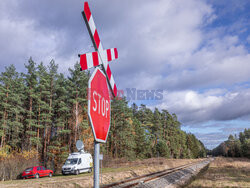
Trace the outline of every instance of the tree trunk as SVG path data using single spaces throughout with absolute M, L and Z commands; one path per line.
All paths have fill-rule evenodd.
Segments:
M 39 103 L 38 112 L 38 121 L 37 134 L 37 141 L 38 139 L 37 146 L 37 153 L 39 150 L 39 134 L 40 120 L 40 113 L 41 115 L 40 109 L 40 105 Z
M 114 116 L 114 132 L 113 136 L 114 144 L 114 148 L 115 152 L 114 153 L 114 157 L 117 158 L 117 142 L 115 138 L 116 138 L 115 131 L 115 126 L 116 128 L 115 123 L 115 113 Z
M 78 103 L 77 99 L 78 101 L 78 89 L 76 92 L 76 97 L 75 112 L 75 128 L 74 139 L 74 143 L 76 143 L 78 128 L 78 116 L 79 114 Z
M 47 126 L 45 125 L 44 131 L 44 135 L 43 150 L 43 158 L 44 164 L 46 167 L 46 160 L 47 154 L 46 156 L 47 152 Z
M 1 149 L 5 144 L 5 130 L 7 118 L 7 112 L 5 107 L 4 115 L 3 119 L 4 117 L 3 128 L 3 135 L 1 141 Z
M 79 113 L 78 108 L 78 102 L 76 102 L 75 111 L 75 119 L 76 117 L 75 122 L 75 131 L 74 142 L 76 143 L 78 128 L 78 117 Z
M 49 127 L 48 135 L 49 134 L 47 137 L 48 141 L 48 146 L 50 144 L 50 140 L 52 131 L 52 125 L 50 126 Z M 50 101 L 49 108 L 50 106 L 49 111 L 50 116 L 52 112 L 52 88 L 51 90 Z
M 1 141 L 1 149 L 5 144 L 5 130 L 7 118 L 8 115 L 6 107 L 4 108 L 4 112 L 3 121 L 4 119 L 3 126 L 3 133 Z M 7 105 L 8 103 L 8 93 L 9 95 L 8 91 L 6 94 L 6 101 L 5 101 Z M 7 86 L 7 90 L 9 89 L 9 86 Z
M 33 100 L 32 102 L 31 92 L 30 94 L 29 109 L 29 118 L 30 120 L 28 125 L 28 129 L 31 130 L 31 123 L 30 123 L 32 118 L 32 114 L 31 116 L 32 112 L 32 106 Z M 31 148 L 31 142 L 30 135 L 28 136 L 29 142 L 28 150 L 32 149 Z M 32 89 L 31 87 L 30 90 Z

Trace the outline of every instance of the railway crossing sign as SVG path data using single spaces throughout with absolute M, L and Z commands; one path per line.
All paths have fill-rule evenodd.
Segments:
M 96 94 L 93 93 L 94 91 L 91 87 L 95 87 L 95 91 L 99 91 L 105 92 L 105 100 L 108 101 L 104 104 L 109 105 L 104 108 L 110 108 L 110 100 L 106 95 L 110 92 L 106 91 L 106 85 L 103 80 L 107 78 L 109 87 L 112 93 L 115 98 L 117 95 L 117 88 L 112 74 L 109 66 L 108 62 L 118 58 L 118 53 L 116 48 L 106 49 L 108 50 L 103 50 L 99 35 L 96 28 L 91 11 L 90 10 L 88 2 L 84 2 L 84 10 L 82 13 L 84 19 L 94 46 L 96 50 L 95 52 L 88 53 L 80 55 L 80 61 L 81 69 L 84 70 L 94 67 L 101 67 L 104 72 L 104 76 L 99 76 L 103 72 L 99 69 L 94 72 L 89 82 L 89 90 L 90 98 L 88 106 L 88 113 L 93 132 L 95 139 L 95 141 L 100 142 L 106 142 L 109 129 L 110 125 L 110 115 L 104 115 L 109 118 L 104 118 L 104 116 L 98 115 L 94 112 L 92 107 L 89 106 L 96 104 L 95 102 L 102 105 L 102 101 L 93 101 L 94 99 L 96 100 L 97 98 Z M 104 83 L 100 84 L 96 84 L 96 86 L 92 86 L 91 81 L 95 83 L 97 78 L 94 78 L 97 73 L 99 79 Z M 105 86 L 105 90 L 100 90 Z M 106 113 L 110 114 L 110 110 Z
M 89 117 L 94 135 L 96 141 L 105 143 L 107 139 L 110 126 L 111 105 L 110 100 L 109 91 L 106 77 L 104 73 L 98 68 L 96 68 L 89 80 L 89 94 L 88 113 Z
M 89 7 L 88 2 L 84 2 L 84 10 L 82 13 L 89 32 L 91 39 L 96 51 L 91 53 L 88 53 L 80 55 L 80 61 L 81 69 L 84 70 L 101 65 L 102 66 L 108 80 L 109 85 L 113 95 L 115 98 L 117 95 L 117 87 L 115 83 L 114 78 L 111 72 L 110 66 L 109 66 L 108 62 L 118 58 L 118 52 L 116 48 L 106 49 L 108 50 L 103 50 L 103 49 L 100 38 L 95 25 L 92 14 Z
M 84 70 L 94 67 L 99 67 L 96 68 L 89 81 L 89 92 L 88 109 L 88 113 L 93 133 L 95 138 L 94 151 L 94 188 L 99 188 L 99 164 L 100 142 L 106 142 L 110 126 L 110 122 L 111 106 L 108 85 L 114 97 L 118 96 L 117 95 L 117 87 L 115 83 L 114 78 L 111 72 L 108 62 L 118 58 L 118 53 L 116 48 L 113 48 L 105 50 L 103 49 L 100 38 L 95 25 L 92 14 L 89 7 L 88 2 L 84 2 L 84 10 L 82 13 L 84 19 L 91 39 L 93 44 L 96 51 L 91 53 L 88 53 L 80 55 L 80 61 L 81 69 Z M 101 67 L 104 73 L 98 68 Z

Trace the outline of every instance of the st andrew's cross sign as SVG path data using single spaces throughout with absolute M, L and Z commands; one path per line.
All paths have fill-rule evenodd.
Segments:
M 92 14 L 89 7 L 88 2 L 84 2 L 84 10 L 82 13 L 89 32 L 91 38 L 96 51 L 91 53 L 88 53 L 80 55 L 80 61 L 81 69 L 84 70 L 94 67 L 101 66 L 104 73 L 104 77 L 100 69 L 94 71 L 89 81 L 89 93 L 88 91 L 89 96 L 88 113 L 95 139 L 98 142 L 106 142 L 110 126 L 110 116 L 111 106 L 110 99 L 108 93 L 107 80 L 105 84 L 105 79 L 108 80 L 108 84 L 113 95 L 115 98 L 117 95 L 117 88 L 112 74 L 109 66 L 108 62 L 118 58 L 118 53 L 116 48 L 104 50 L 101 43 L 100 38 L 95 25 Z M 106 114 L 102 116 L 101 110 L 104 114 L 104 110 Z M 97 107 L 99 109 L 96 111 Z
M 88 53 L 80 55 L 80 63 L 82 70 L 85 70 L 99 65 L 103 66 L 103 69 L 107 77 L 109 85 L 111 89 L 113 96 L 116 97 L 117 95 L 117 87 L 115 83 L 114 78 L 111 72 L 110 66 L 109 66 L 108 62 L 118 58 L 118 53 L 116 48 L 106 49 L 108 50 L 103 50 L 102 44 L 101 43 L 100 38 L 95 25 L 92 14 L 89 7 L 88 2 L 84 2 L 84 10 L 82 13 L 89 32 L 91 38 L 96 51 L 91 53 Z

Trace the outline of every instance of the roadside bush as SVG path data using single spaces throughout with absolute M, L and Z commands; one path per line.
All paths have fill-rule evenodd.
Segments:
M 21 152 L 14 152 L 10 154 L 11 153 L 4 152 L 4 150 L 3 148 L 0 152 L 0 180 L 10 180 L 17 179 L 21 178 L 21 175 L 22 171 L 26 169 L 27 167 L 39 165 L 38 153 L 34 150 Z

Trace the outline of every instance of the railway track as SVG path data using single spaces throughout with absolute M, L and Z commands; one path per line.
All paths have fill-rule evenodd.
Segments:
M 142 184 L 162 178 L 171 174 L 185 169 L 192 166 L 203 163 L 210 163 L 211 159 L 208 159 L 197 162 L 191 163 L 184 165 L 179 166 L 174 168 L 170 168 L 165 170 L 160 171 L 144 175 L 129 179 L 128 179 L 118 182 L 102 186 L 102 188 L 127 188 L 136 187 Z

